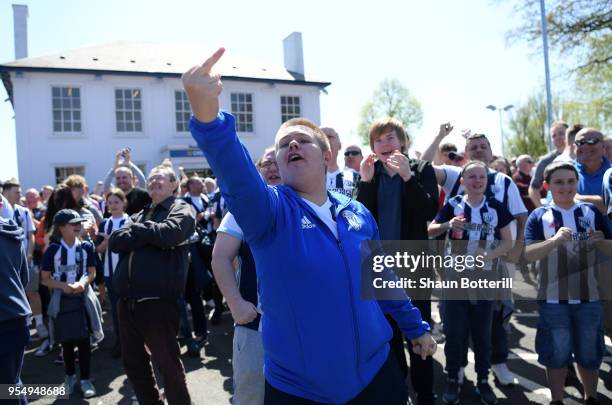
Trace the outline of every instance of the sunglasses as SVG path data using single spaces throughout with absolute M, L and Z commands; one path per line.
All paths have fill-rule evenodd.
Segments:
M 579 146 L 590 145 L 594 145 L 598 144 L 601 140 L 600 138 L 590 138 L 592 139 L 588 139 L 576 140 L 574 141 L 575 145 Z
M 359 151 L 345 151 L 344 154 L 345 157 L 352 156 L 357 156 L 361 155 L 361 152 Z
M 463 160 L 464 159 L 464 155 L 460 153 L 458 153 L 454 151 L 450 151 L 447 155 L 450 160 L 459 162 Z

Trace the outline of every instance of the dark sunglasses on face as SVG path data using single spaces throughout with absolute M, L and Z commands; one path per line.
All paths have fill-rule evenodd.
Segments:
M 601 140 L 600 138 L 590 138 L 592 139 L 587 139 L 575 140 L 574 142 L 577 146 L 590 145 L 594 145 L 598 144 Z
M 345 157 L 352 156 L 357 156 L 361 155 L 361 152 L 357 151 L 345 151 L 344 154 Z

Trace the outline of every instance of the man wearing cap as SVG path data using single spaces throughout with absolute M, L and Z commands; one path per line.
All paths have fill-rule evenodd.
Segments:
M 132 223 L 112 233 L 109 239 L 109 247 L 112 252 L 121 254 L 113 277 L 114 287 L 119 297 L 117 305 L 122 357 L 124 368 L 140 404 L 163 404 L 162 399 L 157 389 L 150 361 L 153 359 L 163 378 L 166 398 L 170 404 L 189 405 L 191 400 L 187 387 L 184 369 L 180 359 L 180 351 L 176 338 L 179 327 L 179 299 L 184 295 L 187 276 L 189 241 L 195 230 L 195 212 L 184 200 L 173 197 L 178 188 L 178 181 L 175 173 L 171 167 L 161 165 L 150 171 L 147 184 L 152 203 L 142 211 L 132 217 Z

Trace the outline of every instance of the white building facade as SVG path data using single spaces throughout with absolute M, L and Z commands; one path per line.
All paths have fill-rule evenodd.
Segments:
M 22 59 L 0 66 L 3 82 L 14 106 L 19 177 L 23 187 L 40 187 L 45 184 L 55 184 L 70 174 L 83 174 L 91 187 L 105 176 L 114 163 L 116 152 L 126 147 L 131 148 L 132 159 L 145 173 L 166 158 L 170 158 L 175 167 L 183 166 L 186 172 L 207 173 L 208 165 L 189 133 L 188 122 L 190 116 L 189 105 L 181 84 L 180 75 L 187 63 L 172 64 L 170 71 L 150 70 L 152 64 L 162 62 L 146 60 L 141 68 L 126 70 L 115 62 L 112 55 L 114 45 L 120 58 L 126 56 L 126 42 L 105 45 L 102 50 L 91 47 L 40 58 Z M 258 158 L 266 147 L 271 145 L 279 125 L 289 118 L 302 116 L 320 124 L 320 93 L 329 83 L 303 80 L 303 74 L 276 67 L 264 68 L 229 59 L 221 70 L 224 90 L 221 96 L 221 108 L 236 115 L 238 134 L 254 160 Z M 144 59 L 143 55 L 155 51 L 147 44 L 127 44 L 129 49 L 140 51 L 140 60 Z M 107 63 L 91 67 L 101 53 Z M 263 75 L 239 76 L 244 73 L 262 71 Z M 85 53 L 89 63 L 82 63 Z

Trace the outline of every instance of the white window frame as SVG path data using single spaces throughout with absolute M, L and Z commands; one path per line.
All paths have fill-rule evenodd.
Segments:
M 115 132 L 118 136 L 133 137 L 142 137 L 144 133 L 143 105 L 144 101 L 143 93 L 141 87 L 118 86 L 113 88 L 113 98 L 115 106 L 114 110 L 115 124 L 114 128 Z M 133 104 L 131 110 L 126 108 L 124 104 L 120 109 L 118 105 L 117 91 L 125 92 L 126 90 L 131 91 L 132 96 L 135 90 L 139 92 L 140 109 L 136 109 Z M 134 129 L 130 131 L 126 129 L 120 130 L 119 125 L 118 113 L 124 113 L 123 122 L 125 124 L 132 123 Z M 140 130 L 136 130 L 135 128 L 138 121 L 135 117 L 137 112 L 140 113 Z M 126 119 L 126 113 L 133 113 L 131 120 Z M 129 101 L 123 98 L 125 93 L 122 94 L 122 102 Z M 135 101 L 133 97 L 131 98 L 132 104 Z
M 52 134 L 63 135 L 69 135 L 73 134 L 79 136 L 83 134 L 83 92 L 81 86 L 74 85 L 58 84 L 59 85 L 52 84 L 50 87 L 51 113 L 51 126 Z M 65 96 L 63 94 L 64 89 L 68 89 L 70 91 L 75 89 L 78 90 L 78 108 L 75 108 L 72 104 L 76 97 L 71 95 Z M 80 126 L 80 130 L 64 130 L 64 126 L 66 122 L 64 117 L 65 113 L 69 113 L 69 120 L 72 127 L 76 124 Z M 55 88 L 60 92 L 58 101 L 59 103 L 59 111 L 56 111 L 55 105 L 56 97 L 54 93 Z M 61 128 L 57 131 L 55 127 L 56 122 L 55 115 L 56 112 L 60 113 L 59 121 Z M 64 101 L 68 101 L 70 105 L 68 107 L 64 107 Z M 78 119 L 73 118 L 75 113 L 78 113 L 79 117 Z
M 300 117 L 302 116 L 301 96 L 291 95 L 280 95 L 281 119 L 281 124 L 285 122 L 290 119 Z M 297 99 L 297 104 L 290 103 L 292 104 L 287 103 L 287 98 L 293 99 L 291 100 Z M 296 115 L 295 111 L 295 106 L 297 105 L 298 111 Z M 287 109 L 291 108 L 293 112 L 289 113 Z M 283 99 L 285 99 L 285 103 L 283 103 Z M 283 112 L 283 108 L 285 108 L 285 112 Z
M 189 121 L 192 113 L 188 99 L 186 93 L 183 89 L 175 89 L 173 93 L 174 101 L 174 105 L 175 129 L 178 134 L 184 135 L 189 133 Z M 184 123 L 179 121 L 179 115 L 183 116 L 187 113 L 187 120 L 184 122 L 185 126 L 183 130 L 179 129 L 179 126 Z M 177 100 L 177 94 L 181 93 L 185 98 L 181 100 Z M 177 105 L 180 101 L 181 105 L 181 109 L 177 109 Z M 188 105 L 189 109 L 187 111 L 183 108 Z
M 255 98 L 254 93 L 248 92 L 237 92 L 230 92 L 230 110 L 236 121 L 236 129 L 238 133 L 254 134 L 255 130 L 255 124 L 254 101 Z M 246 119 L 249 115 L 251 119 L 250 124 Z M 244 96 L 244 100 L 240 100 L 240 96 Z M 244 104 L 244 110 L 239 109 Z M 233 99 L 235 95 L 237 99 Z M 247 101 L 247 97 L 251 99 Z M 247 128 L 249 124 L 251 128 Z M 242 127 L 243 124 L 247 127 Z M 250 112 L 248 110 L 250 106 Z
M 81 175 L 81 176 L 85 177 L 86 170 L 86 166 L 83 164 L 65 164 L 53 164 L 53 176 L 57 184 L 61 183 L 64 180 L 69 176 L 75 174 Z M 68 173 L 63 173 L 66 175 L 62 177 L 60 175 L 58 178 L 57 170 L 62 170 L 71 169 L 82 169 L 81 173 L 77 170 L 72 170 Z

